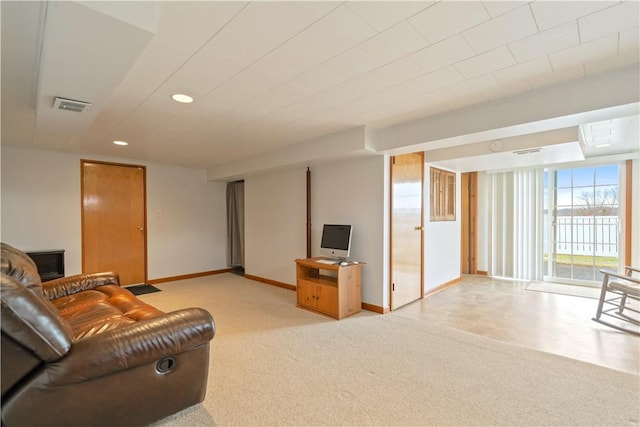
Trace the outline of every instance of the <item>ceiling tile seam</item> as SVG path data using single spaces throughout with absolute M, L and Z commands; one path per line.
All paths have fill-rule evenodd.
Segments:
M 621 3 L 623 3 L 623 0 L 620 0 L 617 2 L 613 2 L 607 7 L 593 11 L 584 15 L 577 17 L 575 20 L 577 24 L 580 43 L 581 44 L 587 43 L 582 40 L 582 35 L 580 32 L 580 21 L 592 15 L 598 14 L 615 7 L 620 6 Z M 604 35 L 597 38 L 589 41 L 589 42 L 603 38 L 608 36 Z M 620 33 L 618 30 L 618 44 L 619 46 Z M 624 0 L 625 1 L 639 1 L 637 0 Z
M 451 84 L 447 86 L 425 92 L 420 93 L 402 100 L 394 101 L 383 105 L 377 106 L 372 110 L 366 111 L 357 115 L 358 120 L 364 120 L 364 116 L 368 114 L 375 113 L 386 109 L 391 108 L 395 105 L 400 104 L 404 104 L 408 100 L 412 100 L 424 96 L 431 94 L 436 93 L 441 90 L 446 90 L 450 92 L 453 97 L 457 97 L 456 95 L 450 88 Z M 445 108 L 445 112 L 450 112 L 456 109 L 455 107 L 451 108 L 448 104 Z M 462 108 L 471 108 L 476 106 L 479 104 L 476 104 Z M 419 110 L 413 109 L 404 113 L 406 113 Z M 425 107 L 429 105 L 425 105 Z
M 349 6 L 349 2 L 347 1 L 343 1 L 342 4 L 344 6 L 348 9 L 350 13 L 357 17 L 357 19 L 364 23 L 366 25 L 372 30 L 377 34 L 375 35 L 382 33 L 378 29 L 374 27 L 366 20 L 350 7 Z M 392 27 L 395 26 L 394 24 Z
M 206 97 L 223 85 L 227 83 L 240 74 L 257 63 L 264 58 L 323 19 L 338 8 L 342 6 L 345 2 L 342 2 L 319 17 L 308 25 L 297 32 L 255 60 L 253 62 L 232 75 L 212 89 L 205 93 L 200 97 L 201 99 Z M 223 115 L 230 112 L 254 99 L 260 95 L 256 95 L 241 104 L 223 112 L 214 115 L 209 119 L 186 131 L 182 132 L 175 137 L 179 137 L 188 133 L 202 128 Z M 238 16 L 238 14 L 248 6 L 250 2 L 246 2 L 248 3 L 237 13 L 211 38 L 205 44 L 207 44 L 225 27 Z M 143 137 L 156 129 L 170 119 L 167 119 L 145 133 Z M 157 88 L 151 95 L 155 94 L 160 88 Z M 288 81 L 276 86 L 279 87 L 288 82 Z M 174 75 L 180 68 L 171 74 Z M 188 105 L 185 109 L 189 109 Z
M 416 61 L 413 57 L 414 55 L 415 57 L 415 53 L 412 55 L 408 55 L 410 61 L 426 73 L 430 72 L 426 70 L 425 70 L 423 66 Z M 432 71 L 436 71 L 438 70 L 434 70 Z M 433 46 L 435 45 L 430 45 Z M 442 66 L 441 68 L 443 68 Z
M 137 105 L 125 116 L 115 124 L 102 136 L 105 137 L 112 135 L 116 128 L 118 128 L 123 122 L 131 117 L 143 104 L 157 93 L 168 80 L 184 67 L 186 63 L 196 55 L 200 51 L 238 16 L 251 2 L 247 1 L 244 6 L 240 9 L 205 42 L 188 58 L 184 61 L 182 65 L 178 67 L 155 89 Z M 158 127 L 157 126 L 147 131 L 143 136 L 143 138 L 150 132 Z M 158 126 L 167 122 L 170 118 L 158 124 Z M 187 106 L 183 109 L 189 108 Z
M 584 44 L 583 37 L 581 33 L 580 25 L 579 23 L 579 19 L 575 19 L 575 22 L 577 26 L 577 31 L 578 35 L 579 45 L 580 45 Z
M 473 51 L 475 55 L 464 58 L 452 63 L 430 70 L 429 71 L 425 70 L 425 74 L 436 72 L 441 70 L 446 67 L 455 66 L 455 65 L 475 57 L 479 55 L 464 37 L 461 33 L 457 33 L 428 46 L 427 48 L 421 49 L 407 56 L 413 56 L 422 50 L 432 47 L 436 46 L 441 43 L 443 43 L 455 37 L 460 36 L 467 47 Z M 416 62 L 413 58 L 409 58 L 421 68 L 423 67 Z
M 465 34 L 469 33 L 474 28 L 492 21 L 496 20 L 500 17 L 513 12 L 520 9 L 528 8 L 531 16 L 533 20 L 536 27 L 536 32 L 529 34 L 518 39 L 509 41 L 509 42 L 503 45 L 506 46 L 512 43 L 515 43 L 540 34 L 541 32 L 531 8 L 530 3 L 527 4 L 506 12 L 481 23 L 478 24 L 473 27 L 464 30 L 459 33 L 463 38 L 468 45 L 479 55 L 493 50 L 501 46 L 494 47 L 480 52 L 473 48 L 473 44 L 469 40 Z M 511 54 L 515 61 L 515 55 L 510 51 Z M 481 3 L 484 5 L 484 2 Z
M 496 16 L 492 16 L 487 9 L 484 1 L 480 2 L 488 17 L 488 19 L 483 20 L 483 21 L 462 30 L 461 30 L 454 34 L 446 38 L 447 39 L 451 37 L 459 34 L 477 55 L 485 53 L 495 49 L 496 48 L 492 48 L 482 52 L 478 52 L 472 45 L 469 41 L 464 34 L 475 28 L 485 24 L 498 18 L 513 11 L 508 11 Z M 439 40 L 439 42 L 443 40 Z
M 457 35 L 459 35 L 463 40 L 470 48 L 475 54 L 474 56 L 467 58 L 468 59 L 469 59 L 482 54 L 484 52 L 479 52 L 474 48 L 465 35 L 466 29 L 464 32 L 460 32 L 455 34 L 454 36 Z
M 532 3 L 530 1 L 527 5 L 529 9 L 535 24 L 538 31 L 537 34 L 540 34 L 542 31 L 539 24 L 533 9 L 532 7 Z M 557 24 L 554 28 L 558 26 Z
M 378 111 L 387 108 L 396 104 L 406 102 L 407 100 L 411 100 L 421 96 L 424 96 L 444 89 L 451 90 L 448 88 L 452 85 L 446 85 L 448 86 L 441 87 L 423 92 L 416 93 L 415 95 L 405 98 L 402 100 L 395 100 L 385 104 L 376 106 L 373 111 Z M 349 103 L 357 101 L 368 96 L 374 95 L 394 87 L 419 78 L 423 76 L 419 76 L 414 78 L 388 86 L 376 92 L 370 93 L 350 99 L 342 103 L 336 105 L 331 108 L 339 107 Z M 354 115 L 354 120 L 361 121 L 362 117 L 372 110 L 370 110 Z M 409 111 L 416 111 L 413 109 Z
M 44 4 L 40 3 L 40 11 L 38 27 L 37 44 L 36 48 L 37 58 L 34 65 L 36 67 L 34 87 L 33 92 L 30 97 L 33 105 L 36 106 L 39 94 L 38 95 L 38 90 L 40 78 L 40 74 L 44 43 L 45 28 L 48 14 L 49 3 L 45 2 Z M 36 135 L 35 127 L 34 125 L 29 142 L 29 146 L 34 146 Z M 37 120 L 37 112 L 34 116 L 34 120 Z
M 589 16 L 601 13 L 606 10 L 619 6 L 623 3 L 630 2 L 636 2 L 639 0 L 620 0 L 616 1 L 613 1 L 609 2 L 609 6 L 593 11 L 590 12 L 584 15 L 577 17 L 576 20 L 579 21 Z
M 173 77 L 176 73 L 184 68 L 186 63 L 187 63 L 197 55 L 206 46 L 226 28 L 249 6 L 250 2 L 251 1 L 247 1 L 244 6 L 240 9 L 223 25 L 210 37 L 197 49 L 184 61 L 182 65 L 178 67 L 156 88 L 149 97 L 146 98 L 143 102 L 150 98 L 152 96 L 156 94 L 164 84 Z
M 373 29 L 379 33 L 386 31 L 405 21 L 406 22 L 413 27 L 414 30 L 424 38 L 422 34 L 410 21 L 410 19 L 432 7 L 438 2 L 436 0 L 430 4 L 410 15 L 404 18 L 400 21 L 393 25 L 385 29 L 381 32 L 374 28 Z M 353 13 L 359 16 L 357 12 L 350 8 L 349 8 Z M 348 7 L 349 0 L 343 3 Z M 430 43 L 429 41 L 425 39 L 426 43 Z M 364 20 L 364 17 L 359 19 Z M 369 23 L 365 21 L 365 23 Z
M 434 45 L 441 42 L 442 40 L 437 41 L 436 43 L 432 43 L 429 39 L 428 41 L 426 37 L 411 21 L 411 18 L 415 17 L 417 15 L 422 13 L 432 7 L 432 6 L 437 3 L 433 3 L 433 4 L 410 16 L 411 17 L 406 17 L 404 21 L 408 23 L 414 31 L 420 35 L 428 44 L 429 45 L 424 48 L 431 46 L 435 46 Z M 445 40 L 450 38 L 458 34 L 459 33 L 457 33 L 445 38 Z
M 515 62 L 517 66 L 518 65 L 537 60 L 537 58 L 530 59 L 526 61 L 518 62 L 518 59 L 511 49 L 511 44 L 524 40 L 535 35 L 540 34 L 540 29 L 537 22 L 535 22 L 535 16 L 534 21 L 539 32 L 532 34 L 517 40 L 515 40 L 504 45 Z M 502 85 L 500 86 L 505 86 L 498 78 L 494 73 L 500 70 L 495 70 L 491 72 L 491 73 L 496 80 Z M 547 61 L 551 63 L 551 59 L 547 53 Z M 530 87 L 532 83 L 527 79 L 526 79 Z M 531 6 L 530 4 L 526 6 L 531 10 Z M 550 65 L 553 69 L 553 64 Z
M 490 19 L 490 20 L 509 12 L 506 12 L 497 16 L 493 17 L 486 5 L 486 0 L 482 0 L 481 3 L 488 17 L 489 15 Z
M 613 33 L 610 33 L 589 41 L 587 42 L 582 42 L 582 41 L 578 44 L 574 46 L 564 48 L 557 51 L 548 53 L 547 56 L 551 62 L 552 69 L 556 71 L 553 66 L 553 62 L 550 55 L 559 54 L 565 51 L 569 50 L 574 49 L 580 46 L 583 46 L 594 43 L 613 36 Z M 616 54 L 620 53 L 619 52 L 620 36 L 620 31 L 616 33 Z M 590 62 L 582 62 L 581 65 L 585 66 Z M 578 33 L 579 31 L 579 25 L 578 27 Z M 580 33 L 579 36 L 581 38 Z M 602 60 L 602 58 L 599 59 Z

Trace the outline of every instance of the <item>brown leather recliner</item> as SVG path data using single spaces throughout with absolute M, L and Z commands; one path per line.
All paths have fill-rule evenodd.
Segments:
M 200 402 L 204 399 L 208 376 L 209 344 L 215 333 L 215 325 L 208 311 L 197 308 L 184 309 L 166 314 L 143 302 L 121 286 L 115 273 L 84 274 L 41 283 L 35 264 L 26 254 L 2 242 L 1 271 L 1 382 L 2 398 L 1 417 L 3 426 L 128 426 L 145 425 Z

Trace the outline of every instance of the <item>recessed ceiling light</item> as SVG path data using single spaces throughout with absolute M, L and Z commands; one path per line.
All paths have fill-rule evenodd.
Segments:
M 122 146 L 127 146 L 128 144 L 128 142 L 116 140 L 117 141 L 113 141 L 114 144 Z
M 183 103 L 189 103 L 193 102 L 193 98 L 187 95 L 183 94 L 174 94 L 173 96 L 172 94 L 172 99 L 178 102 Z

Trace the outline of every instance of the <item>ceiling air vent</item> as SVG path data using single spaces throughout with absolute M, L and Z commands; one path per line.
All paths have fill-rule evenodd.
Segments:
M 515 154 L 520 155 L 536 153 L 541 151 L 541 148 L 533 148 L 531 149 L 527 149 L 515 151 L 512 152 Z
M 87 109 L 93 104 L 87 102 L 56 97 L 53 104 L 53 108 L 56 109 L 81 113 Z

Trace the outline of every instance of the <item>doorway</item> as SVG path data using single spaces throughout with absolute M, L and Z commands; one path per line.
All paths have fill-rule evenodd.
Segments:
M 390 306 L 393 310 L 423 297 L 423 207 L 424 159 L 423 153 L 414 153 L 391 157 L 391 232 L 390 270 L 391 278 Z
M 119 274 L 121 286 L 146 283 L 146 170 L 144 166 L 120 164 L 81 160 L 82 236 L 82 269 L 84 273 L 113 271 Z

